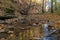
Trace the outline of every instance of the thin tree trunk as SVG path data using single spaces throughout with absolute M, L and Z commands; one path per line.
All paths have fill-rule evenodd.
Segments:
M 53 0 L 51 0 L 51 13 L 53 13 Z
M 44 0 L 42 2 L 42 13 L 44 13 Z
M 55 0 L 55 10 L 57 10 L 57 0 Z

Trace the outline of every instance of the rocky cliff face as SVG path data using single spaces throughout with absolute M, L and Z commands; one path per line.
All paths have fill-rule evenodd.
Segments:
M 9 14 L 14 14 L 16 15 L 19 14 L 17 15 L 22 14 L 26 14 L 24 13 L 28 14 L 26 13 L 31 14 L 37 14 L 41 11 L 40 8 L 41 10 L 41 5 L 35 5 L 35 3 L 31 3 L 33 4 L 31 6 L 29 0 L 0 0 L 0 12 L 1 10 L 3 14 L 7 14 L 6 12 L 7 10 L 5 9 L 9 9 L 9 11 L 12 10 L 14 10 L 14 13 L 8 13 Z
M 12 12 L 14 9 L 14 13 L 16 8 L 17 10 L 18 6 L 16 1 L 8 0 L 0 0 L 0 11 L 1 15 L 4 14 L 4 15 L 8 13 L 9 15 L 11 11 L 12 15 L 13 14 Z

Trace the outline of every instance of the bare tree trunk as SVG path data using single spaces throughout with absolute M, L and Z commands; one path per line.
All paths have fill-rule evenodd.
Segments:
M 44 13 L 44 0 L 42 2 L 42 13 Z
M 53 13 L 53 0 L 51 0 L 51 13 Z
M 57 10 L 57 0 L 55 0 L 55 10 Z

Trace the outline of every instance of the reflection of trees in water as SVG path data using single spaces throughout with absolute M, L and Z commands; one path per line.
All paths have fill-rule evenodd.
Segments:
M 21 30 L 20 29 L 19 38 L 21 40 L 25 40 L 34 39 L 34 37 L 39 37 L 40 38 L 41 37 L 40 32 L 40 28 L 38 28 L 32 27 L 34 28 L 27 29 L 23 30 L 25 29 Z M 16 34 L 17 34 L 17 33 L 16 32 Z M 16 37 L 17 37 L 17 36 L 16 35 Z

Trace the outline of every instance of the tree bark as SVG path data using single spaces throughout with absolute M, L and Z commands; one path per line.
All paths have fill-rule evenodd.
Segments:
M 55 10 L 57 10 L 57 0 L 55 0 Z
M 44 13 L 44 0 L 42 2 L 42 13 Z
M 51 13 L 53 13 L 53 0 L 51 0 Z

